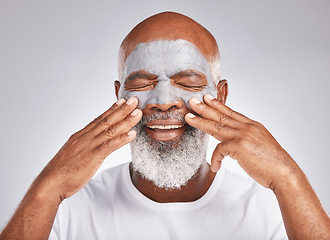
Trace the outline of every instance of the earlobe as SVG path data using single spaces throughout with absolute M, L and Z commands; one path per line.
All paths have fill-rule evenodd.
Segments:
M 120 83 L 117 79 L 114 83 L 115 89 L 115 93 L 118 100 L 118 95 L 121 84 Z
M 221 101 L 224 105 L 226 102 L 226 101 L 228 94 L 228 84 L 226 79 L 222 79 L 224 80 L 220 80 L 217 85 L 217 99 Z

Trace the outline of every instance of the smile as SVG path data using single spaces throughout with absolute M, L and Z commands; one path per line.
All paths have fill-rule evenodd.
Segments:
M 167 129 L 165 130 L 172 129 L 176 129 L 181 128 L 185 125 L 184 124 L 181 124 L 177 125 L 153 125 L 147 126 L 148 128 L 153 129 Z
M 179 137 L 186 130 L 187 126 L 187 125 L 180 121 L 174 120 L 152 120 L 152 121 L 148 123 L 145 125 L 145 129 L 148 135 L 153 139 L 159 141 L 168 141 L 173 140 Z

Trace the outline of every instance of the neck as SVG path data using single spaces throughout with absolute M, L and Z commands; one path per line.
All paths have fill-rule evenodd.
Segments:
M 193 178 L 189 180 L 186 186 L 182 186 L 181 189 L 175 189 L 167 190 L 163 188 L 158 188 L 150 181 L 141 177 L 137 172 L 134 172 L 130 167 L 131 180 L 135 187 L 144 195 L 148 198 L 154 201 L 162 203 L 175 202 L 189 202 L 194 201 L 202 197 L 207 191 L 211 185 L 216 174 L 211 172 L 209 163 L 205 162 L 200 168 L 196 174 Z

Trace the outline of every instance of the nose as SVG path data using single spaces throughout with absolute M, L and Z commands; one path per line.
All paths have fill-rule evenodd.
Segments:
M 147 104 L 146 107 L 149 110 L 157 111 L 161 111 L 165 112 L 171 110 L 178 110 L 182 108 L 183 108 L 184 104 L 182 100 L 177 100 L 177 101 L 169 103 L 158 104 L 156 103 Z

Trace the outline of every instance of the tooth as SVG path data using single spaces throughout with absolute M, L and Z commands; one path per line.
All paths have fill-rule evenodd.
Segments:
M 184 124 L 180 124 L 182 125 L 156 125 L 148 126 L 149 128 L 154 129 L 175 129 L 180 128 L 184 126 Z

